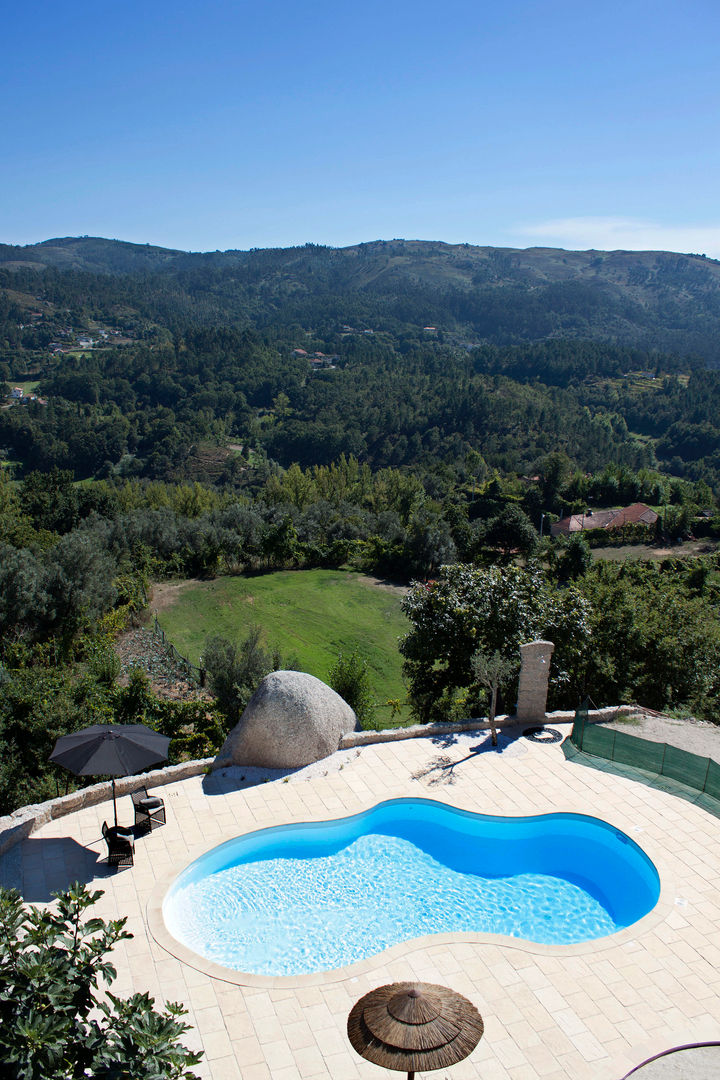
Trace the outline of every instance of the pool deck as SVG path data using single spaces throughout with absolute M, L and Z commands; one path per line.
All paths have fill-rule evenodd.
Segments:
M 471 1056 L 451 1069 L 426 1075 L 451 1080 L 619 1080 L 634 1066 L 669 1046 L 720 1040 L 720 820 L 692 804 L 624 777 L 565 760 L 560 744 L 536 744 L 523 738 L 490 752 L 485 731 L 470 741 L 484 751 L 469 754 L 467 741 L 427 738 L 370 745 L 341 752 L 328 762 L 327 774 L 305 779 L 278 780 L 240 789 L 221 778 L 193 777 L 157 790 L 165 798 L 168 824 L 137 840 L 134 868 L 108 871 L 100 828 L 113 809 L 107 802 L 50 822 L 0 859 L 0 884 L 19 888 L 29 902 L 42 903 L 77 878 L 105 891 L 96 912 L 106 918 L 126 915 L 134 938 L 119 945 L 112 954 L 119 973 L 113 991 L 122 995 L 148 990 L 156 999 L 184 1002 L 193 1028 L 184 1041 L 206 1052 L 197 1074 L 210 1080 L 374 1080 L 394 1075 L 357 1057 L 346 1037 L 346 1018 L 353 1003 L 370 989 L 388 982 L 411 979 L 446 984 L 471 999 L 484 1017 L 485 1035 Z M 485 935 L 447 935 L 410 942 L 339 972 L 291 979 L 239 979 L 233 973 L 190 966 L 159 923 L 159 902 L 167 882 L 197 853 L 237 834 L 270 825 L 342 817 L 394 797 L 425 797 L 486 814 L 523 815 L 565 811 L 596 815 L 626 832 L 645 849 L 660 871 L 662 890 L 658 907 L 638 924 L 610 938 L 569 947 L 547 947 Z M 119 799 L 120 822 L 133 820 L 130 797 Z M 452 768 L 441 768 L 440 756 L 458 763 Z

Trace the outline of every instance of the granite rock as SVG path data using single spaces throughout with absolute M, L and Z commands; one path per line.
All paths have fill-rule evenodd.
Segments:
M 301 767 L 326 757 L 338 749 L 342 737 L 356 727 L 355 713 L 337 693 L 320 680 L 308 674 L 295 671 L 275 671 L 262 680 L 236 726 L 230 733 L 214 762 L 213 769 L 235 765 L 262 766 L 273 768 L 292 768 Z

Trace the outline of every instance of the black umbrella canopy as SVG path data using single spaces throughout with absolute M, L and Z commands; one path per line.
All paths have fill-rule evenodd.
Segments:
M 77 775 L 100 775 L 123 776 L 132 774 L 167 759 L 170 739 L 141 724 L 129 725 L 97 724 L 58 739 L 49 759 Z
M 138 772 L 167 759 L 170 739 L 141 724 L 129 725 L 97 724 L 58 739 L 49 759 L 79 776 L 94 775 L 125 776 Z M 115 823 L 117 826 L 117 810 L 115 805 Z M 115 803 L 115 793 L 113 780 L 113 799 Z

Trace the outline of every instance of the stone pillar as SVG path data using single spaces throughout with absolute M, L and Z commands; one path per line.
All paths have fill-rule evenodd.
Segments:
M 521 664 L 518 693 L 517 717 L 519 721 L 543 723 L 545 719 L 551 658 L 554 648 L 554 643 L 547 641 L 534 641 L 520 646 Z

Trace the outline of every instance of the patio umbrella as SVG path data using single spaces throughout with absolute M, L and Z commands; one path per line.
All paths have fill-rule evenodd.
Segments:
M 482 1018 L 470 1001 L 452 990 L 439 985 L 419 982 L 403 982 L 383 986 L 367 994 L 354 1005 L 348 1017 L 348 1037 L 354 1049 L 367 1060 L 388 1069 L 408 1072 L 408 1080 L 414 1080 L 415 1070 L 430 1071 L 451 1066 L 467 1057 L 479 1042 L 484 1030 Z
M 113 777 L 112 784 L 115 823 L 117 827 L 117 810 L 114 777 L 131 775 L 167 759 L 170 739 L 141 724 L 126 725 L 96 724 L 58 739 L 49 759 L 79 776 L 94 775 L 109 775 Z

